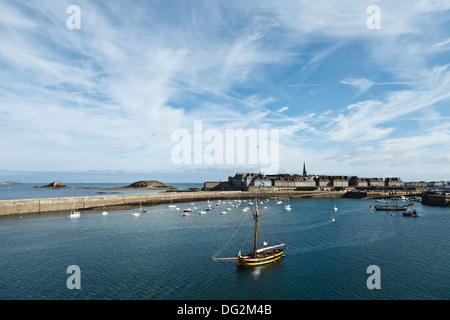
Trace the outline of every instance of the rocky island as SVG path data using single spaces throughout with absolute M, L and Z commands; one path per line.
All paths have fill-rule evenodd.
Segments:
M 115 190 L 134 189 L 142 189 L 155 190 L 176 189 L 176 187 L 172 186 L 167 186 L 163 183 L 155 180 L 141 180 L 143 181 L 138 181 L 131 184 L 127 186 L 110 188 L 106 188 L 109 190 Z
M 4 185 L 17 184 L 22 184 L 21 182 L 15 181 L 7 181 L 3 182 L 0 182 L 0 185 Z
M 75 187 L 77 189 L 94 189 L 117 190 L 130 190 L 135 189 L 144 190 L 142 189 L 149 190 L 172 190 L 177 188 L 173 186 L 167 186 L 163 183 L 155 180 L 141 180 L 143 181 L 138 181 L 126 186 L 120 187 L 103 188 L 95 187 Z M 69 187 L 61 183 L 61 181 L 56 181 L 44 186 L 36 186 L 32 188 L 45 188 L 62 189 L 64 188 L 69 189 L 73 189 L 74 187 Z
M 50 188 L 59 189 L 66 188 L 70 189 L 73 187 L 69 187 L 61 183 L 61 181 L 55 181 L 47 185 L 43 186 L 35 186 L 32 188 Z

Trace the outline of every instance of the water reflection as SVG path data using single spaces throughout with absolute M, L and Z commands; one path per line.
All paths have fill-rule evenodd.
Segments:
M 267 264 L 258 266 L 237 266 L 237 272 L 239 276 L 244 276 L 248 277 L 249 276 L 256 280 L 267 275 L 281 271 L 283 267 L 284 262 L 283 261 L 284 257 L 272 263 Z

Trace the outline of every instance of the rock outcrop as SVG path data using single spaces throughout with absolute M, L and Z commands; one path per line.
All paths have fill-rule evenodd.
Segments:
M 61 183 L 61 181 L 55 181 L 47 185 L 43 186 L 36 186 L 33 188 L 70 188 L 72 187 L 67 187 L 67 186 Z
M 141 180 L 143 181 L 138 181 L 131 184 L 127 186 L 115 188 L 107 188 L 110 189 L 176 189 L 176 187 L 171 186 L 167 186 L 163 183 L 155 180 Z

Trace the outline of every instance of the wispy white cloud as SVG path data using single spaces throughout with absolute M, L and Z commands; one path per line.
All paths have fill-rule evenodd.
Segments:
M 364 78 L 359 78 L 361 79 L 345 79 L 340 81 L 340 83 L 349 85 L 354 87 L 358 89 L 358 93 L 357 94 L 358 96 L 364 93 L 371 88 L 374 83 L 374 82 Z
M 405 90 L 389 92 L 385 101 L 373 100 L 363 101 L 347 106 L 347 112 L 339 114 L 336 119 L 329 124 L 330 132 L 329 136 L 331 140 L 364 141 L 371 141 L 383 139 L 387 137 L 397 129 L 396 121 L 400 121 L 405 116 L 431 106 L 437 102 L 444 101 L 450 98 L 450 94 L 448 90 L 450 87 L 450 72 L 446 66 L 435 68 L 423 75 L 425 80 L 424 85 L 416 90 Z

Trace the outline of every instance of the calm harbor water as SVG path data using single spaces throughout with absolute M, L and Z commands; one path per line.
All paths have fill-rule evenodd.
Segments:
M 420 218 L 404 217 L 399 213 L 369 211 L 371 201 L 350 199 L 297 199 L 289 201 L 293 211 L 286 211 L 272 200 L 261 206 L 263 238 L 270 244 L 287 243 L 286 257 L 272 264 L 253 268 L 237 267 L 234 261 L 212 261 L 211 257 L 217 253 L 223 257 L 236 255 L 238 250 L 246 251 L 253 224 L 250 211 L 242 212 L 244 204 L 220 214 L 229 204 L 218 205 L 204 215 L 199 215 L 198 210 L 206 208 L 206 202 L 179 204 L 182 210 L 178 211 L 165 205 L 150 207 L 137 218 L 130 215 L 137 210 L 111 211 L 104 217 L 100 211 L 84 211 L 79 219 L 68 219 L 68 213 L 0 217 L 0 299 L 111 299 L 228 300 L 357 299 L 450 299 L 450 249 L 450 208 L 444 208 L 416 205 Z M 380 289 L 368 290 L 366 283 L 369 275 L 366 270 L 371 264 L 380 267 Z M 66 284 L 69 275 L 66 271 L 71 264 L 79 267 L 81 289 L 68 290 Z M 183 208 L 198 208 L 188 217 L 182 217 Z M 334 202 L 339 209 L 334 215 L 336 222 L 329 221 Z

